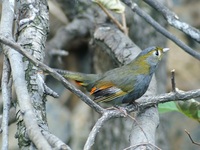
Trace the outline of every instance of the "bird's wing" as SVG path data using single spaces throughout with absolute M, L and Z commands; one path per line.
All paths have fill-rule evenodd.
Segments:
M 99 83 L 98 86 L 94 86 L 91 90 L 90 94 L 94 96 L 94 100 L 97 102 L 108 102 L 120 97 L 121 97 L 127 94 L 127 92 L 125 92 L 121 89 L 117 87 L 114 83 L 110 82 L 101 82 L 103 83 Z

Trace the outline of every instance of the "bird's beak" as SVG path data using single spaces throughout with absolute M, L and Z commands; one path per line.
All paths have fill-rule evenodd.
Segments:
M 163 48 L 163 52 L 165 52 L 169 51 L 169 48 Z

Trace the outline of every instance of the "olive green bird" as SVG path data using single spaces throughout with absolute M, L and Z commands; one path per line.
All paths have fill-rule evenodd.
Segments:
M 56 71 L 65 77 L 65 78 L 74 80 L 80 85 L 86 88 L 94 98 L 94 101 L 99 102 L 108 102 L 112 104 L 117 105 L 127 103 L 132 103 L 139 98 L 146 92 L 148 88 L 154 72 L 155 72 L 158 65 L 163 57 L 164 53 L 169 50 L 169 48 L 149 47 L 141 52 L 137 57 L 128 64 L 121 67 L 110 70 L 102 74 L 88 74 L 66 71 L 58 70 Z

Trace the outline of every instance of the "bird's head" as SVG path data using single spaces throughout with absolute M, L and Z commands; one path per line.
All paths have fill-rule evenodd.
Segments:
M 154 72 L 157 66 L 163 57 L 164 53 L 168 51 L 170 49 L 168 48 L 154 47 L 151 47 L 147 48 L 140 53 L 136 58 L 136 60 L 137 64 L 144 68 L 148 68 L 152 71 L 150 72 Z

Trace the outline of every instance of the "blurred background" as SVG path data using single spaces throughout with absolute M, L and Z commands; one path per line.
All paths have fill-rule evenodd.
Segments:
M 92 42 L 93 33 L 96 27 L 106 24 L 113 24 L 101 10 L 98 6 L 90 1 L 78 0 L 49 0 L 50 16 L 50 30 L 46 47 L 46 56 L 45 63 L 52 67 L 57 68 L 80 72 L 91 73 L 100 73 L 117 66 L 112 59 L 96 45 Z M 129 29 L 129 35 L 132 40 L 136 44 L 142 49 L 153 45 L 170 48 L 168 55 L 162 63 L 156 74 L 158 85 L 158 94 L 171 91 L 170 70 L 176 69 L 176 84 L 178 88 L 185 91 L 200 88 L 200 62 L 189 55 L 172 42 L 156 31 L 141 18 L 128 9 L 126 11 L 127 21 L 127 25 Z M 81 150 L 93 125 L 100 116 L 88 106 L 61 85 L 58 81 L 47 75 L 46 80 L 47 85 L 56 91 L 61 96 L 57 99 L 48 96 L 47 107 L 47 117 L 50 131 L 75 150 Z M 184 131 L 185 129 L 190 132 L 195 141 L 200 142 L 200 127 L 198 122 L 187 117 L 180 113 L 175 112 L 165 113 L 160 115 L 160 123 L 157 134 L 157 146 L 164 150 L 196 150 L 200 148 L 192 143 Z M 106 132 L 105 128 L 98 135 L 97 144 L 95 144 L 94 149 L 102 149 L 98 143 L 102 143 L 103 137 L 106 136 L 106 140 L 103 141 L 107 149 L 122 149 L 128 147 L 128 131 L 123 134 L 123 128 L 131 129 L 131 120 L 125 119 L 119 119 L 110 122 L 103 127 L 108 129 L 112 128 L 112 131 Z M 160 0 L 163 3 L 178 15 L 181 20 L 193 26 L 200 30 L 200 0 L 168 0 L 167 2 Z M 200 45 L 178 30 L 172 27 L 168 26 L 166 22 L 161 15 L 142 1 L 135 0 L 136 3 L 146 11 L 163 26 L 192 48 L 200 52 Z M 16 121 L 10 125 L 10 145 L 9 149 L 14 150 L 19 149 L 15 138 L 16 128 Z M 0 55 L 0 70 L 2 70 L 3 55 Z M 126 138 L 117 145 L 119 139 L 119 135 Z M 0 95 L 0 110 L 2 114 L 2 98 Z M 13 91 L 13 99 L 16 100 L 15 94 Z M 117 19 L 121 16 L 114 14 Z M 62 50 L 67 52 L 63 54 Z M 82 92 L 86 90 L 81 88 Z M 1 144 L 1 135 L 0 137 L 0 146 Z M 110 144 L 109 140 L 113 140 Z

